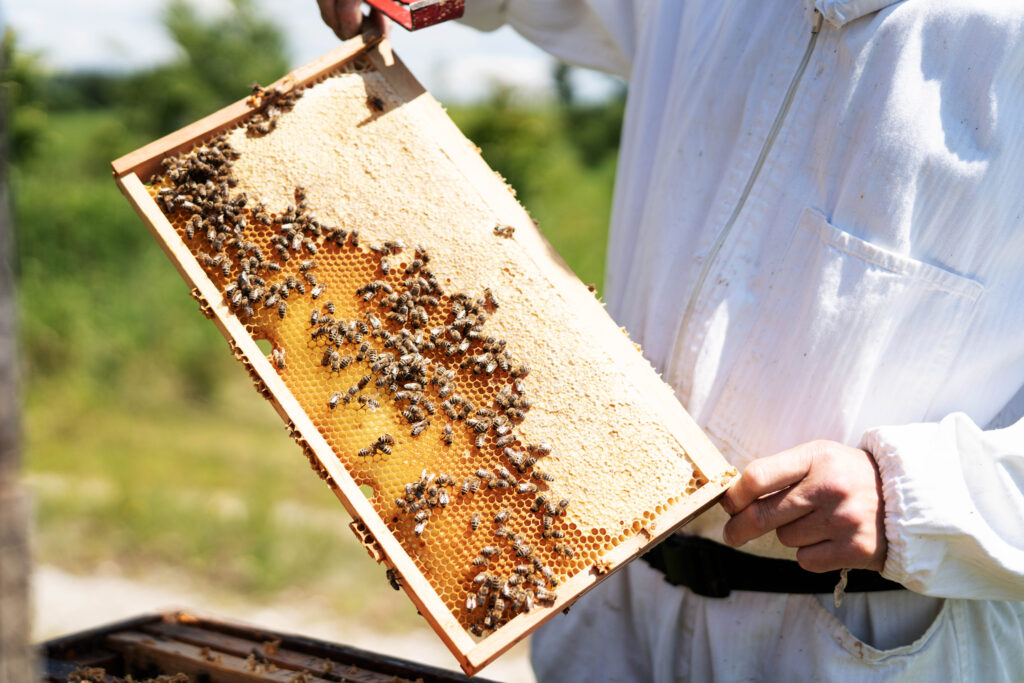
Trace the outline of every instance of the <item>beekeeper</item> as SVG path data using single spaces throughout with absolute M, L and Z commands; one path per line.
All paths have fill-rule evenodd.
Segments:
M 686 532 L 615 575 L 532 637 L 532 660 L 540 681 L 932 680 L 1019 681 L 1024 677 L 1024 393 L 1024 3 L 1001 0 L 762 0 L 758 2 L 467 0 L 465 21 L 485 30 L 507 24 L 560 59 L 619 75 L 630 82 L 609 243 L 605 294 L 609 309 L 675 389 L 680 400 L 742 476 L 716 509 L 691 524 Z M 356 1 L 320 0 L 324 19 L 344 36 L 358 28 Z

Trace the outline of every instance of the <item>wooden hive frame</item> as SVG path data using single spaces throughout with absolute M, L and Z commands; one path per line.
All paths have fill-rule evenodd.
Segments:
M 373 36 L 353 38 L 313 62 L 300 67 L 272 85 L 284 90 L 312 84 L 358 58 L 367 60 L 415 114 L 446 155 L 504 224 L 516 227 L 516 240 L 524 258 L 543 265 L 545 277 L 568 303 L 591 323 L 628 371 L 636 389 L 649 398 L 646 408 L 664 425 L 705 482 L 695 492 L 670 505 L 631 536 L 601 556 L 599 563 L 561 583 L 555 603 L 523 612 L 479 642 L 471 638 L 379 515 L 243 324 L 224 302 L 224 297 L 151 196 L 144 183 L 160 170 L 161 159 L 179 154 L 236 127 L 254 112 L 244 99 L 113 162 L 112 167 L 117 184 L 191 288 L 204 313 L 219 327 L 238 359 L 247 367 L 261 393 L 271 401 L 294 437 L 353 518 L 351 526 L 373 558 L 398 571 L 403 588 L 467 673 L 473 675 L 539 626 L 563 610 L 613 572 L 652 547 L 719 499 L 736 475 L 626 336 L 621 333 L 594 298 L 543 238 L 502 180 L 487 166 L 476 149 L 455 126 L 441 108 L 392 53 L 388 42 Z

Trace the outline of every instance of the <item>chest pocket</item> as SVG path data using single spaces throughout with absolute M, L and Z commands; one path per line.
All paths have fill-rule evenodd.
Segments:
M 925 420 L 930 405 L 960 347 L 983 287 L 978 281 L 881 249 L 831 225 L 819 211 L 804 210 L 782 265 L 772 278 L 753 331 L 731 372 L 707 425 L 709 433 L 733 452 L 733 464 L 741 466 L 753 458 L 768 455 L 813 439 L 824 438 L 854 444 L 867 427 Z

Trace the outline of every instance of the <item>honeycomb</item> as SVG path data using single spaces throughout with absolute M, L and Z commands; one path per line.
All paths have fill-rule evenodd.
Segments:
M 371 504 L 460 624 L 476 636 L 486 635 L 518 614 L 552 601 L 560 583 L 582 571 L 605 566 L 602 555 L 645 530 L 658 515 L 707 482 L 666 428 L 644 408 L 644 396 L 615 368 L 615 358 L 574 326 L 574 312 L 518 246 L 514 228 L 501 224 L 386 80 L 363 61 L 287 94 L 254 88 L 250 121 L 165 162 L 147 189 L 251 336 L 271 343 L 270 362 L 355 482 L 368 490 Z

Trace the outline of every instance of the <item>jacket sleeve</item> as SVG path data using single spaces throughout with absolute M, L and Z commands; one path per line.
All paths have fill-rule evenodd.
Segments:
M 634 3 L 628 0 L 467 0 L 463 22 L 481 30 L 493 30 L 507 23 L 528 40 L 563 61 L 602 71 L 625 78 L 629 77 L 634 52 L 636 17 Z
M 875 428 L 866 433 L 861 445 L 875 456 L 881 476 L 885 509 L 885 522 L 888 553 L 883 575 L 927 596 L 1024 601 L 1024 418 L 1005 428 L 984 431 L 963 413 L 953 413 L 939 422 Z

